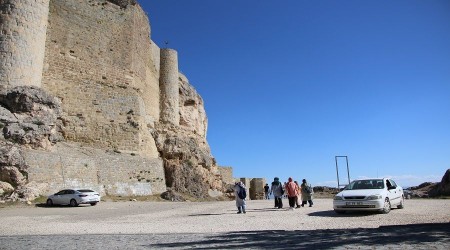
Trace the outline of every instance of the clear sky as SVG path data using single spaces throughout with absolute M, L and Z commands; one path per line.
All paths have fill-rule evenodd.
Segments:
M 405 187 L 428 181 L 439 181 L 450 166 L 450 0 L 369 1 L 349 0 L 342 1 L 330 0 L 311 1 L 299 0 L 139 0 L 140 4 L 149 15 L 151 26 L 151 38 L 162 48 L 168 40 L 168 47 L 178 50 L 180 69 L 203 98 L 209 122 L 207 138 L 213 154 L 220 166 L 233 166 L 234 177 L 264 177 L 270 183 L 276 175 L 285 181 L 290 176 L 297 180 L 305 178 L 314 185 L 337 186 L 335 155 L 348 155 L 351 179 L 362 177 L 391 177 Z M 347 181 L 344 160 L 339 162 L 342 183 Z

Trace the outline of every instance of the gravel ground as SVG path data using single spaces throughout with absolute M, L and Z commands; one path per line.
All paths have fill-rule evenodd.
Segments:
M 101 202 L 97 206 L 57 207 L 32 206 L 28 207 L 9 207 L 0 209 L 0 249 L 39 249 L 58 248 L 73 249 L 81 247 L 91 249 L 103 248 L 124 249 L 143 249 L 154 248 L 173 249 L 192 248 L 199 249 L 222 248 L 284 249 L 288 248 L 341 249 L 372 248 L 379 249 L 450 249 L 450 200 L 436 200 L 428 199 L 406 200 L 406 209 L 394 209 L 388 214 L 364 213 L 352 213 L 341 215 L 333 213 L 331 199 L 316 199 L 314 206 L 297 209 L 293 211 L 273 208 L 273 201 L 248 201 L 247 214 L 237 214 L 234 202 L 177 203 L 165 202 Z

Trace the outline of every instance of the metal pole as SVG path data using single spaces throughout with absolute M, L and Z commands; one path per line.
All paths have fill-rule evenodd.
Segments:
M 348 180 L 348 184 L 350 184 L 350 177 L 349 170 L 348 157 L 346 156 L 345 155 L 346 159 L 347 166 Z
M 347 172 L 348 180 L 348 184 L 350 184 L 350 178 L 349 169 L 348 156 L 335 156 L 336 171 L 337 175 L 338 188 L 340 188 L 341 184 L 340 186 L 339 173 L 338 163 L 337 159 L 340 158 L 345 158 L 346 160 Z
M 339 175 L 338 168 L 337 157 L 339 156 L 335 156 L 335 160 L 336 168 L 337 176 L 338 190 L 340 186 L 339 179 Z

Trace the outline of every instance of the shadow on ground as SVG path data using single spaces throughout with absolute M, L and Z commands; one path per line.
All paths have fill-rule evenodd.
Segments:
M 225 248 L 230 249 L 255 248 L 282 249 L 290 248 L 293 249 L 321 249 L 357 247 L 373 247 L 377 248 L 391 246 L 399 247 L 401 246 L 418 247 L 422 248 L 428 246 L 435 249 L 435 246 L 447 248 L 450 244 L 450 223 L 440 223 L 438 224 L 419 224 L 409 225 L 387 226 L 371 229 L 346 229 L 324 230 L 307 230 L 285 231 L 281 230 L 271 231 L 246 231 L 206 236 L 196 241 L 190 241 L 184 242 L 176 241 L 164 243 L 147 245 L 147 247 L 164 248 L 184 248 L 188 245 L 197 249 Z
M 55 205 L 49 206 L 45 203 L 38 203 L 34 205 L 36 206 L 34 207 L 47 208 L 69 208 L 86 207 L 91 207 L 91 205 L 89 204 L 78 204 L 78 206 L 74 207 L 73 207 L 69 205 Z
M 450 223 L 438 223 L 436 224 L 423 224 L 388 226 L 371 229 L 347 229 L 325 230 L 303 230 L 287 231 L 281 230 L 241 231 L 226 233 L 198 234 L 117 234 L 109 235 L 101 234 L 93 235 L 89 234 L 83 235 L 36 235 L 0 236 L 1 249 L 27 249 L 32 246 L 36 249 L 78 249 L 82 248 L 95 249 L 107 248 L 120 249 L 252 249 L 356 249 L 406 249 L 450 249 Z
M 329 210 L 325 211 L 321 211 L 313 212 L 308 214 L 309 216 L 324 217 L 357 217 L 372 216 L 375 214 L 379 214 L 379 212 L 367 211 L 347 211 L 346 213 L 338 214 L 332 210 Z

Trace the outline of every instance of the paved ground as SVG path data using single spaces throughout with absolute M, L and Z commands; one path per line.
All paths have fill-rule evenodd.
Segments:
M 103 202 L 96 206 L 64 207 L 9 207 L 0 209 L 0 249 L 74 249 L 78 248 L 91 249 L 105 248 L 120 249 L 185 249 L 189 248 L 202 249 L 221 248 L 234 249 L 355 249 L 361 248 L 388 249 L 450 249 L 450 200 L 406 200 L 406 209 L 394 209 L 388 214 L 356 213 L 337 215 L 332 210 L 332 199 L 316 199 L 313 208 L 303 208 L 293 211 L 273 209 L 273 201 L 248 201 L 247 214 L 236 214 L 234 202 L 180 203 L 162 202 Z

